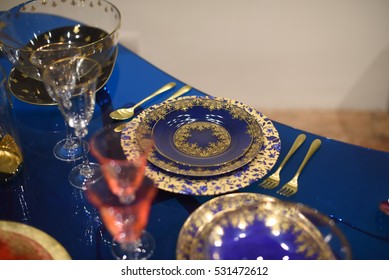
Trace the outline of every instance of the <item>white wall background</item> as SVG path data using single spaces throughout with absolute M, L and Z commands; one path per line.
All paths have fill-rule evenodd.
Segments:
M 111 0 L 122 12 L 121 42 L 155 65 L 183 81 L 209 94 L 237 99 L 258 108 L 273 108 L 364 109 L 389 110 L 389 1 L 384 0 L 207 0 Z M 4 10 L 23 1 L 0 0 L 0 9 Z

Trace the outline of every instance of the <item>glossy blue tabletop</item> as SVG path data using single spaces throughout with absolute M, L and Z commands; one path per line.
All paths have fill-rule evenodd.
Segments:
M 111 237 L 100 220 L 98 213 L 88 202 L 83 192 L 72 187 L 68 182 L 68 173 L 75 163 L 62 162 L 54 158 L 52 151 L 54 144 L 64 137 L 63 118 L 56 106 L 42 106 L 27 104 L 12 96 L 16 126 L 24 157 L 23 173 L 11 184 L 0 186 L 0 219 L 18 221 L 37 227 L 57 239 L 67 250 L 73 259 L 112 259 L 110 248 Z M 322 139 L 322 145 L 301 174 L 299 190 L 295 195 L 287 198 L 276 194 L 277 189 L 266 190 L 258 186 L 258 181 L 238 192 L 252 192 L 265 194 L 284 200 L 302 203 L 334 218 L 350 243 L 354 259 L 389 259 L 389 216 L 384 215 L 378 208 L 379 203 L 389 199 L 389 153 L 359 147 L 305 132 L 307 139 L 285 167 L 282 173 L 281 185 L 293 176 L 306 153 L 311 142 L 316 138 Z M 123 47 L 119 46 L 118 58 L 111 76 L 105 87 L 98 92 L 96 109 L 93 119 L 90 124 L 88 138 L 97 129 L 112 122 L 107 115 L 114 109 L 137 102 L 165 84 L 172 81 L 177 83 L 176 87 L 145 104 L 147 106 L 161 102 L 186 82 L 177 79 Z M 176 242 L 180 229 L 193 210 L 214 196 L 194 196 L 177 194 L 159 190 L 157 197 L 153 204 L 147 229 L 155 237 L 157 246 L 153 259 L 175 259 Z M 303 131 L 274 121 L 281 139 L 281 150 L 280 159 L 284 158 L 294 140 Z M 6 57 L 1 55 L 0 62 L 8 74 L 12 68 Z M 208 94 L 193 88 L 187 95 L 201 95 Z M 279 160 L 273 170 L 279 165 Z

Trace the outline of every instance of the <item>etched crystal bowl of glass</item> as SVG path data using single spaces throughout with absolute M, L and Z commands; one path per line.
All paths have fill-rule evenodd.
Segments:
M 104 0 L 34 0 L 18 5 L 0 15 L 0 49 L 7 57 L 13 66 L 9 76 L 8 83 L 9 88 L 15 97 L 24 102 L 37 105 L 57 105 L 58 101 L 56 95 L 45 86 L 43 80 L 43 71 L 50 64 L 57 60 L 74 56 L 82 56 L 97 61 L 101 68 L 99 76 L 96 82 L 96 91 L 104 86 L 111 74 L 116 60 L 118 37 L 121 20 L 120 12 L 113 4 Z M 72 129 L 65 122 L 66 138 L 58 143 L 54 148 L 54 154 L 59 160 L 72 161 L 82 158 L 81 146 L 77 138 L 73 136 Z M 87 146 L 87 142 L 82 143 Z

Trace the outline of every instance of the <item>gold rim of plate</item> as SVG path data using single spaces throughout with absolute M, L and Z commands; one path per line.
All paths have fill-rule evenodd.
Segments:
M 225 98 L 202 96 L 186 96 L 178 99 L 192 99 L 196 98 L 224 100 L 238 106 L 253 115 L 260 125 L 263 133 L 263 144 L 260 150 L 253 159 L 242 167 L 233 172 L 215 176 L 194 177 L 175 174 L 149 164 L 146 169 L 146 175 L 153 179 L 158 188 L 170 192 L 191 195 L 216 195 L 231 192 L 245 187 L 263 178 L 275 165 L 279 156 L 281 147 L 281 141 L 277 130 L 269 118 L 249 106 L 237 101 Z M 136 131 L 139 124 L 149 113 L 163 104 L 174 102 L 174 100 L 167 100 L 162 103 L 150 107 L 131 120 L 123 130 L 121 136 L 121 145 L 126 156 L 130 160 L 137 157 L 139 154 Z
M 18 234 L 28 238 L 36 242 L 43 247 L 46 251 L 52 258 L 54 260 L 71 260 L 71 257 L 64 247 L 55 239 L 46 233 L 39 229 L 25 224 L 16 222 L 8 221 L 0 221 L 0 230 L 6 231 Z

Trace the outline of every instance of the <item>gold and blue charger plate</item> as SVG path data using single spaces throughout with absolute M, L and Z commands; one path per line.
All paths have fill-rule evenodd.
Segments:
M 32 226 L 26 224 L 10 221 L 1 220 L 0 223 L 0 259 L 15 260 L 70 260 L 71 258 L 66 250 L 59 242 L 49 235 L 41 230 Z
M 186 176 L 197 176 L 201 177 L 219 175 L 238 169 L 252 160 L 260 150 L 263 143 L 263 135 L 261 126 L 255 117 L 242 108 L 225 99 L 191 98 L 193 99 L 182 99 L 160 105 L 144 117 L 137 127 L 137 136 L 141 137 L 145 134 L 153 136 L 155 147 L 148 158 L 151 163 L 164 170 Z
M 196 167 L 203 176 L 194 177 L 184 172 L 181 174 L 174 170 L 170 172 L 158 167 L 153 164 L 149 164 L 146 169 L 146 175 L 154 180 L 158 188 L 171 192 L 190 195 L 212 195 L 221 194 L 234 191 L 243 188 L 264 177 L 274 166 L 279 156 L 281 147 L 281 141 L 277 130 L 270 119 L 253 108 L 238 101 L 225 98 L 202 96 L 190 96 L 177 99 L 179 100 L 186 100 L 190 105 L 197 100 L 203 102 L 207 100 L 216 100 L 228 103 L 238 107 L 246 111 L 254 118 L 261 128 L 262 138 L 262 143 L 260 147 L 253 158 L 238 169 L 234 169 L 234 172 L 230 172 L 216 176 L 211 176 L 203 172 L 205 167 Z M 149 115 L 155 110 L 166 104 L 174 104 L 175 100 L 169 100 L 162 103 L 150 107 L 131 120 L 122 132 L 121 139 L 121 144 L 125 154 L 128 159 L 136 158 L 139 153 L 139 149 L 137 143 L 137 133 L 140 133 L 138 128 L 145 118 L 149 118 Z M 240 157 L 244 157 L 247 151 Z M 228 162 L 233 164 L 234 160 Z M 227 165 L 223 163 L 221 166 Z

